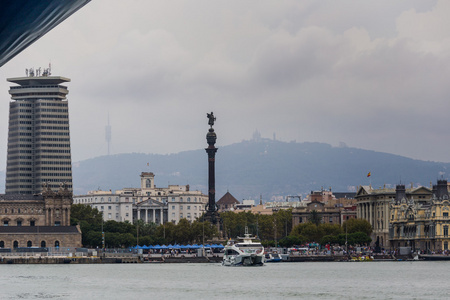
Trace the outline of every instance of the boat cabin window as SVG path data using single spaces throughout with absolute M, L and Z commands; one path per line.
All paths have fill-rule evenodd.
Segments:
M 225 251 L 225 255 L 238 255 L 240 254 L 236 251 L 232 249 L 228 249 Z

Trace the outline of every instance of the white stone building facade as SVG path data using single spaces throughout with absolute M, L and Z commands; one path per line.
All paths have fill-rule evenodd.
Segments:
M 154 180 L 155 175 L 150 172 L 142 172 L 140 176 L 141 178 L 141 188 L 124 188 L 115 192 L 97 191 L 93 191 L 85 195 L 74 196 L 74 204 L 85 204 L 97 209 L 103 213 L 103 217 L 105 221 L 112 220 L 120 222 L 128 221 L 133 223 L 140 219 L 147 223 L 152 222 L 158 224 L 162 224 L 166 222 L 172 222 L 176 224 L 184 218 L 191 222 L 195 220 L 202 215 L 208 202 L 208 196 L 199 191 L 191 191 L 188 185 L 170 185 L 166 188 L 155 187 Z

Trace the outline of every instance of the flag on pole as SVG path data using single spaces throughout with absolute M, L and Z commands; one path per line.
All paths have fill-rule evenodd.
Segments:
M 370 171 L 367 175 L 367 177 L 370 177 L 371 176 L 371 172 Z

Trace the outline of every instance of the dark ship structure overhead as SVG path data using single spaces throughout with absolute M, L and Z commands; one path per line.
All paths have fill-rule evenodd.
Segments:
M 41 37 L 89 2 L 91 0 L 41 0 L 37 1 L 21 0 L 8 0 L 0 2 L 0 67 Z

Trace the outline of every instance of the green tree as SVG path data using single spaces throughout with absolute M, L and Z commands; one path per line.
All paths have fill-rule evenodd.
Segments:
M 288 236 L 283 238 L 279 241 L 279 245 L 282 247 L 287 247 L 285 248 L 291 247 L 295 245 L 301 245 L 303 242 L 299 237 L 290 235 Z
M 119 222 L 112 220 L 110 220 L 105 222 L 103 226 L 104 232 L 117 233 L 130 233 L 136 235 L 136 226 L 132 224 L 127 221 L 123 222 Z
M 343 231 L 340 225 L 336 224 L 323 223 L 318 226 L 319 233 L 320 232 L 321 237 L 328 235 L 334 236 L 338 236 L 339 234 L 343 233 Z
M 175 236 L 174 234 L 175 240 L 172 242 L 176 243 L 181 244 L 186 244 L 190 242 L 191 238 L 191 225 L 189 221 L 184 218 L 180 220 L 176 226 L 175 231 Z
M 75 204 L 71 206 L 71 215 L 70 222 L 72 226 L 79 225 L 82 233 L 82 244 L 86 246 L 91 246 L 95 247 L 97 246 L 101 246 L 101 234 L 102 214 L 98 210 L 87 205 L 79 204 Z M 95 232 L 100 233 L 100 244 L 94 237 L 94 236 L 98 237 L 98 234 L 94 234 Z
M 273 214 L 274 223 L 276 226 L 276 233 L 277 239 L 280 239 L 288 236 L 292 229 L 292 209 L 282 209 Z
M 361 232 L 365 233 L 368 236 L 370 236 L 372 232 L 372 227 L 370 223 L 367 220 L 363 219 L 349 219 L 344 222 L 342 226 L 344 232 L 350 233 Z
M 164 224 L 157 227 L 156 234 L 155 242 L 158 244 L 166 244 L 174 243 L 175 239 L 175 228 L 176 228 L 175 224 L 171 222 L 168 222 Z
M 83 228 L 87 231 L 94 230 L 100 231 L 101 226 L 102 222 L 102 214 L 98 210 L 87 205 L 79 204 L 75 204 L 71 206 L 71 215 L 70 222 L 72 226 L 78 225 L 79 224 L 83 232 Z
M 83 245 L 87 246 L 96 247 L 102 247 L 102 233 L 98 231 L 90 231 L 86 233 L 82 233 Z

